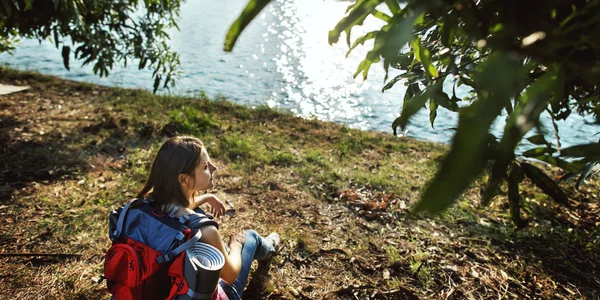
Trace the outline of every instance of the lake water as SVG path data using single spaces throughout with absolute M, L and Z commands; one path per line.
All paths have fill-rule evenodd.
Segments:
M 384 93 L 380 92 L 385 74 L 381 65 L 372 65 L 368 80 L 363 81 L 362 77 L 352 78 L 357 66 L 371 47 L 372 42 L 354 50 L 350 57 L 344 58 L 348 48 L 343 41 L 331 47 L 327 42 L 328 32 L 343 16 L 349 2 L 322 0 L 278 0 L 270 4 L 244 31 L 232 53 L 222 52 L 222 46 L 227 29 L 245 6 L 246 0 L 223 0 L 219 1 L 189 1 L 183 5 L 179 24 L 181 30 L 171 32 L 170 45 L 180 54 L 182 75 L 177 87 L 169 92 L 177 94 L 194 94 L 204 91 L 210 96 L 224 95 L 234 102 L 251 106 L 266 105 L 291 112 L 299 116 L 342 123 L 354 128 L 391 132 L 391 123 L 399 115 L 405 88 L 400 82 Z M 23 40 L 13 55 L 0 54 L 0 63 L 24 70 L 35 70 L 69 79 L 114 86 L 152 89 L 151 72 L 131 67 L 113 69 L 109 78 L 99 78 L 93 75 L 91 66 L 78 67 L 77 62 L 71 61 L 71 72 L 64 69 L 60 52 L 50 41 L 40 43 L 36 40 Z M 428 110 L 422 109 L 412 120 L 405 135 L 423 140 L 450 143 L 457 120 L 456 115 L 440 108 L 434 129 L 430 126 Z M 564 146 L 597 141 L 598 127 L 584 124 L 583 118 L 577 117 L 559 123 L 561 142 Z M 353 31 L 354 38 L 381 26 L 381 21 L 373 19 Z M 491 131 L 497 136 L 501 136 L 504 121 L 498 119 Z M 552 128 L 546 116 L 543 122 L 549 130 Z M 389 76 L 400 74 L 392 71 Z M 554 140 L 550 134 L 547 139 Z

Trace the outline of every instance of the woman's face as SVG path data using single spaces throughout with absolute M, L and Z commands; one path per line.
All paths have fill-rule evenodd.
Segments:
M 192 187 L 190 187 L 194 192 L 209 189 L 213 187 L 214 185 L 212 174 L 217 168 L 210 161 L 209 155 L 204 147 L 202 147 L 200 156 L 201 162 L 194 171 L 194 177 L 191 183 L 195 185 Z

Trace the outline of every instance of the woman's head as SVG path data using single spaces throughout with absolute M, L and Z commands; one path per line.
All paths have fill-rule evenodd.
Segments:
M 169 139 L 160 147 L 152 166 L 150 175 L 144 187 L 137 197 L 141 199 L 145 197 L 148 192 L 152 189 L 152 197 L 156 203 L 162 207 L 169 206 L 173 204 L 188 207 L 190 206 L 190 199 L 196 191 L 212 188 L 213 184 L 212 177 L 212 172 L 217 169 L 210 161 L 208 154 L 201 141 L 197 138 L 185 136 L 177 136 Z

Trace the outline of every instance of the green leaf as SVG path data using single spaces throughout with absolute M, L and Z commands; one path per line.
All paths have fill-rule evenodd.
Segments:
M 373 16 L 377 18 L 386 22 L 390 22 L 392 19 L 392 17 L 382 12 L 377 10 L 373 10 L 371 13 Z
M 68 46 L 63 46 L 62 50 L 62 54 L 63 62 L 64 65 L 67 70 L 70 70 L 69 64 L 70 54 L 70 47 Z
M 53 29 L 54 42 L 57 49 L 59 46 L 59 39 L 58 30 L 56 26 Z
M 401 12 L 401 8 L 397 0 L 385 0 L 385 2 L 391 12 L 395 15 L 400 13 Z
M 457 23 L 458 19 L 457 16 L 451 14 L 444 17 L 444 22 L 441 31 L 441 40 L 444 46 L 447 47 L 451 47 L 454 41 L 457 29 Z
M 353 50 L 359 45 L 364 45 L 364 43 L 368 40 L 376 38 L 380 31 L 372 31 L 356 39 L 346 54 L 346 58 L 348 57 L 352 50 Z
M 157 91 L 161 81 L 161 76 L 159 75 L 157 76 L 155 76 L 153 87 L 153 93 L 157 93 L 155 92 Z
M 537 145 L 550 145 L 546 140 L 544 134 L 538 134 L 536 135 L 530 136 L 530 137 L 526 139 L 531 143 Z
M 591 143 L 589 144 L 579 145 L 566 148 L 561 150 L 561 156 L 566 157 L 584 158 L 584 161 L 588 162 L 593 161 L 600 161 L 600 143 Z
M 227 32 L 224 44 L 224 51 L 231 52 L 238 38 L 241 33 L 246 27 L 266 6 L 271 0 L 250 0 L 247 4 L 245 8 L 237 19 L 236 19 Z
M 434 122 L 437 116 L 437 111 L 438 105 L 434 99 L 430 99 L 429 105 L 430 111 L 430 116 L 429 114 L 430 121 L 432 128 L 436 128 L 434 126 Z
M 337 43 L 342 32 L 350 32 L 346 30 L 351 29 L 355 25 L 362 25 L 362 23 L 369 14 L 384 0 L 358 0 L 352 7 L 348 16 L 344 17 L 341 21 L 337 23 L 333 30 L 329 31 L 329 44 L 331 45 Z
M 411 99 L 416 95 L 420 93 L 421 93 L 421 89 L 419 87 L 418 83 L 413 83 L 415 84 L 409 84 L 405 93 L 403 101 L 403 109 L 404 109 Z
M 464 76 L 460 76 L 459 83 L 459 87 L 460 85 L 460 83 L 465 84 L 471 87 L 476 88 L 477 88 L 477 84 L 473 80 L 469 78 Z
M 526 151 L 521 154 L 523 156 L 533 158 L 537 157 L 544 154 L 551 154 L 556 152 L 558 150 L 548 147 L 536 147 L 538 148 L 533 148 Z
M 548 176 L 544 172 L 538 168 L 528 163 L 523 162 L 519 165 L 523 171 L 532 182 L 541 189 L 556 202 L 567 207 L 570 207 L 567 197 L 557 184 Z
M 431 56 L 429 50 L 426 48 L 421 46 L 421 42 L 419 38 L 415 38 L 412 42 L 411 45 L 415 54 L 415 58 L 422 63 L 429 78 L 438 78 L 438 72 L 431 60 Z
M 407 124 L 409 119 L 420 109 L 424 106 L 426 102 L 429 98 L 428 94 L 429 88 L 418 95 L 411 98 L 410 100 L 403 104 L 403 108 L 400 116 L 393 121 L 392 127 L 394 135 L 396 135 L 396 130 L 399 125 L 403 131 Z
M 141 59 L 140 60 L 138 68 L 140 69 L 140 70 L 145 68 L 146 64 L 148 60 L 147 58 L 143 58 Z
M 356 78 L 361 72 L 363 75 L 363 80 L 366 80 L 368 75 L 368 71 L 369 71 L 371 65 L 380 61 L 380 60 L 379 56 L 372 60 L 367 57 L 362 61 L 361 62 L 358 67 L 356 72 L 353 74 L 353 78 Z
M 518 230 L 524 228 L 527 224 L 527 222 L 521 218 L 520 207 L 521 209 L 521 198 L 519 192 L 519 182 L 521 181 L 518 174 L 522 171 L 517 164 L 513 164 L 509 173 L 508 178 L 508 196 L 511 219 Z
M 460 110 L 459 115 L 458 129 L 454 137 L 451 149 L 441 165 L 437 173 L 414 208 L 415 211 L 421 211 L 438 212 L 450 206 L 480 173 L 484 167 L 485 155 L 488 143 L 488 132 L 492 123 L 500 113 L 504 106 L 514 92 L 517 79 L 515 75 L 520 67 L 519 62 L 502 53 L 494 53 L 484 62 L 480 64 L 475 75 L 477 81 L 481 83 L 479 94 L 480 99 L 469 106 Z M 492 89 L 495 93 L 489 93 Z
M 505 169 L 504 172 L 493 172 L 490 176 L 482 196 L 482 200 L 481 201 L 483 206 L 487 206 L 490 202 L 492 198 L 498 194 L 499 187 L 503 180 L 507 177 Z M 496 160 L 495 164 L 499 163 Z M 498 168 L 493 168 L 494 170 Z
M 395 63 L 399 56 L 400 49 L 408 42 L 412 32 L 412 24 L 414 21 L 417 13 L 408 7 L 406 7 L 402 14 L 394 16 L 390 23 L 389 23 L 382 28 L 375 37 L 373 49 L 368 52 L 365 59 L 360 63 L 358 68 L 353 77 L 355 77 L 362 72 L 364 80 L 366 79 L 370 66 L 383 58 L 384 62 L 384 67 L 386 74 L 384 80 L 387 80 L 388 72 L 388 67 L 391 63 Z
M 551 165 L 561 168 L 561 169 L 573 172 L 580 172 L 584 166 L 585 163 L 581 160 L 577 161 L 567 161 L 558 157 L 551 156 L 550 154 L 542 154 L 537 156 L 526 156 L 528 157 L 536 159 L 540 161 L 545 162 Z
M 591 162 L 587 164 L 586 164 L 583 169 L 579 178 L 575 186 L 575 190 L 579 190 L 579 187 L 583 184 L 585 180 L 590 174 L 593 170 L 593 168 L 599 163 L 597 162 Z
M 432 91 L 431 96 L 434 100 L 436 104 L 445 108 L 451 111 L 456 112 L 460 109 L 459 108 L 456 101 L 452 101 L 448 95 L 444 92 L 442 88 L 442 84 L 437 84 L 439 83 L 443 83 L 445 77 L 442 77 L 437 79 L 436 84 L 435 84 L 437 88 L 436 89 Z
M 409 80 L 414 79 L 418 77 L 418 75 L 414 73 L 405 73 L 397 76 L 391 80 L 382 88 L 382 92 L 384 92 L 394 86 L 394 84 L 403 79 Z M 415 83 L 411 84 L 409 84 L 409 87 L 413 85 L 418 85 Z M 408 99 L 412 98 L 413 94 Z

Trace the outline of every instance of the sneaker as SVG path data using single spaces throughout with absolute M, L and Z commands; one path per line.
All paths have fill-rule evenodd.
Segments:
M 280 244 L 280 239 L 279 235 L 275 232 L 270 233 L 268 236 L 264 239 L 269 241 L 272 243 L 273 247 L 275 249 L 275 253 L 278 249 L 278 245 Z
M 259 272 L 265 274 L 269 272 L 271 263 L 280 243 L 280 239 L 279 235 L 275 232 L 273 232 L 267 236 L 264 240 L 271 242 L 275 251 L 269 253 L 267 257 L 263 259 L 258 261 L 258 268 Z

